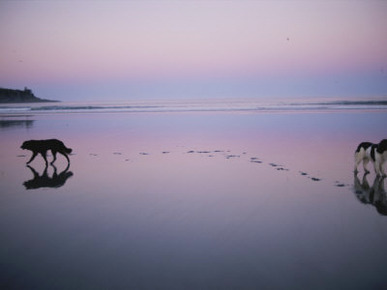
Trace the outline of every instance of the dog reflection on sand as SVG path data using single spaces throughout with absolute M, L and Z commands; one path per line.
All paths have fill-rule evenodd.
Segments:
M 369 184 L 367 178 L 367 174 L 364 174 L 362 180 L 360 180 L 355 173 L 354 178 L 354 192 L 356 196 L 360 202 L 366 204 L 370 204 L 374 206 L 379 214 L 387 216 L 387 194 L 384 188 L 385 179 L 378 176 L 375 177 L 372 187 Z
M 33 189 L 44 188 L 58 188 L 63 186 L 67 180 L 69 178 L 74 175 L 71 171 L 67 171 L 69 170 L 69 163 L 66 168 L 61 172 L 58 174 L 57 172 L 57 168 L 53 165 L 51 165 L 54 169 L 53 173 L 51 177 L 48 175 L 48 166 L 46 166 L 41 176 L 33 167 L 29 166 L 27 166 L 31 171 L 33 174 L 34 178 L 30 180 L 24 182 L 23 184 L 27 190 Z

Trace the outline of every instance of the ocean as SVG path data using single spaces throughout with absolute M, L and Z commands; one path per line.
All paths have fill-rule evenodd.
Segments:
M 354 173 L 354 152 L 359 143 L 364 141 L 379 142 L 387 137 L 387 105 L 385 101 L 291 100 L 260 101 L 248 100 L 153 101 L 13 104 L 0 105 L 0 288 L 8 289 L 383 289 L 387 287 L 384 273 L 387 265 L 387 206 L 386 179 L 376 175 L 369 163 L 370 174 Z M 25 140 L 58 138 L 71 149 L 70 164 L 59 153 L 55 164 L 45 166 L 42 156 L 38 156 L 26 167 L 32 153 L 19 148 Z

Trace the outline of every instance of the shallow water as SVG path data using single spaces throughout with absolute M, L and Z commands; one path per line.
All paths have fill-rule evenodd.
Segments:
M 353 174 L 353 152 L 360 141 L 377 142 L 385 137 L 387 114 L 384 110 L 376 112 L 360 111 L 259 113 L 250 112 L 174 112 L 66 114 L 44 114 L 1 118 L 0 145 L 0 229 L 1 235 L 0 260 L 0 287 L 12 289 L 325 289 L 379 289 L 387 286 L 383 275 L 387 264 L 387 229 L 385 180 L 377 179 L 373 172 L 364 179 L 361 171 L 356 179 Z M 49 166 L 45 176 L 43 160 L 38 156 L 31 164 L 31 168 L 24 166 L 31 154 L 18 148 L 27 139 L 44 139 L 53 137 L 61 139 L 73 150 L 70 167 L 66 168 L 66 160 L 59 155 L 55 167 Z

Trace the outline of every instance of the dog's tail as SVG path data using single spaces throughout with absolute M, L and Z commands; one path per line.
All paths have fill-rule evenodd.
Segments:
M 71 150 L 73 149 L 65 147 L 64 151 L 69 154 L 73 151 Z

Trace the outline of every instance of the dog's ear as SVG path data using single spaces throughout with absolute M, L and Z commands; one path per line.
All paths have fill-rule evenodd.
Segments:
M 387 151 L 387 139 L 383 139 L 377 146 L 377 152 L 381 154 L 386 151 Z

